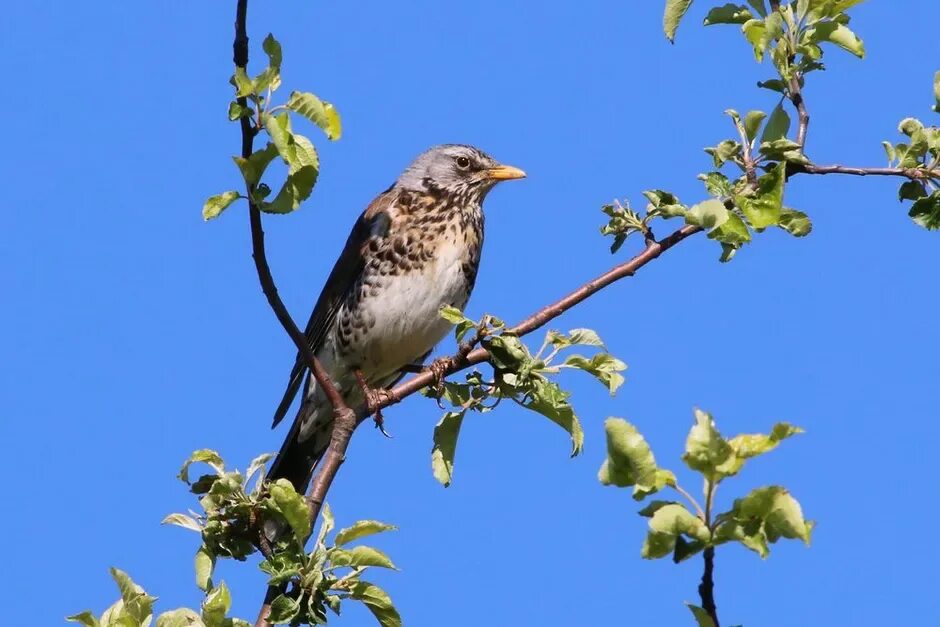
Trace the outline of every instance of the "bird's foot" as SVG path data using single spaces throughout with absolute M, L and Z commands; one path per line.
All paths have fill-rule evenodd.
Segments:
M 389 438 L 393 437 L 384 429 L 384 417 L 381 410 L 383 406 L 393 402 L 400 402 L 401 398 L 392 390 L 381 388 L 373 388 L 369 386 L 360 370 L 356 370 L 355 375 L 358 385 L 363 394 L 367 411 L 373 418 L 376 427 L 385 437 Z
M 427 368 L 435 377 L 434 388 L 439 391 L 442 390 L 445 376 L 450 369 L 454 367 L 456 361 L 451 357 L 442 357 L 433 361 Z

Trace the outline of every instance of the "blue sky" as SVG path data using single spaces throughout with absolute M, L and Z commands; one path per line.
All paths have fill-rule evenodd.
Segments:
M 570 461 L 566 436 L 544 419 L 507 407 L 465 423 L 453 486 L 444 490 L 431 478 L 429 448 L 438 408 L 417 397 L 386 413 L 392 441 L 367 428 L 357 435 L 329 500 L 341 525 L 362 517 L 388 520 L 402 529 L 377 542 L 403 570 L 375 578 L 389 591 L 409 626 L 692 624 L 682 601 L 694 601 L 701 563 L 645 562 L 638 557 L 645 527 L 627 491 L 599 486 L 595 475 L 604 456 L 603 419 L 626 416 L 646 434 L 660 461 L 698 489 L 678 460 L 695 405 L 712 411 L 725 434 L 763 430 L 779 419 L 802 425 L 807 433 L 754 463 L 718 493 L 722 505 L 754 486 L 784 482 L 818 523 L 813 545 L 779 544 L 767 562 L 736 546 L 718 551 L 717 599 L 724 623 L 754 626 L 923 624 L 940 612 L 929 523 L 940 510 L 930 491 L 936 468 L 930 446 L 940 435 L 933 393 L 940 340 L 935 322 L 940 239 L 913 224 L 895 198 L 896 180 L 797 177 L 788 188 L 787 204 L 810 213 L 816 230 L 805 240 L 769 232 L 722 266 L 715 243 L 697 237 L 563 317 L 553 328 L 594 327 L 630 368 L 627 383 L 614 399 L 586 377 L 565 377 L 587 434 L 583 456 Z M 199 214 L 205 196 L 237 187 L 238 128 L 226 120 L 234 2 L 86 3 L 10 3 L 0 30 L 0 66 L 6 79 L 5 224 L 0 253 L 6 307 L 0 308 L 0 438 L 8 471 L 0 600 L 26 623 L 51 626 L 78 609 L 102 609 L 116 596 L 106 568 L 119 565 L 160 599 L 161 609 L 199 603 L 190 571 L 196 536 L 158 523 L 163 516 L 193 504 L 174 474 L 192 449 L 210 446 L 241 467 L 257 453 L 277 448 L 284 433 L 267 428 L 295 353 L 261 297 L 251 262 L 246 215 L 239 207 L 206 225 Z M 611 259 L 598 207 L 618 196 L 642 207 L 641 190 L 666 187 L 692 203 L 704 195 L 695 175 L 711 168 L 702 148 L 730 135 L 724 108 L 771 110 L 774 96 L 753 86 L 771 71 L 756 64 L 737 30 L 698 27 L 708 3 L 694 9 L 673 47 L 660 34 L 661 2 L 421 2 L 252 2 L 249 18 L 255 60 L 264 34 L 272 30 L 284 45 L 284 90 L 309 89 L 338 105 L 346 135 L 331 145 L 309 129 L 322 153 L 321 181 L 297 214 L 266 219 L 270 259 L 285 301 L 298 319 L 305 319 L 357 213 L 421 150 L 438 142 L 470 142 L 529 172 L 528 180 L 496 189 L 487 202 L 487 239 L 481 272 L 468 312 L 520 319 L 631 254 L 631 244 Z M 909 114 L 931 120 L 936 5 L 930 0 L 864 3 L 853 12 L 870 57 L 862 62 L 836 50 L 827 55 L 830 71 L 810 76 L 805 93 L 813 119 L 807 152 L 819 163 L 883 165 L 881 144 Z M 255 618 L 264 576 L 252 566 L 223 564 L 238 615 Z M 371 624 L 365 610 L 350 607 L 338 625 Z

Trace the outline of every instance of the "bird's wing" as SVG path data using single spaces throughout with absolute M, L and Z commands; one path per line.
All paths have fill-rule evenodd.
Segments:
M 314 353 L 320 349 L 341 305 L 349 291 L 354 286 L 364 267 L 364 249 L 372 239 L 383 238 L 387 234 L 391 220 L 392 207 L 397 193 L 391 187 L 373 200 L 356 222 L 341 254 L 333 268 L 319 297 L 306 327 L 305 332 L 308 344 Z M 306 380 L 307 370 L 302 354 L 298 352 L 285 393 L 274 415 L 273 426 L 277 425 L 285 416 L 301 384 Z

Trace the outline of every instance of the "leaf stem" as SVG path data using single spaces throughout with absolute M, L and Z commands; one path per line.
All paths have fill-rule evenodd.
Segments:
M 698 517 L 707 524 L 707 515 L 695 498 L 677 483 L 672 487 L 690 503 L 694 508 Z

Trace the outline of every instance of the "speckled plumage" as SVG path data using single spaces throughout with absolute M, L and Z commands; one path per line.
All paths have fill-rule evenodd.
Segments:
M 360 216 L 317 302 L 305 332 L 311 347 L 351 407 L 363 403 L 363 395 L 355 379 L 355 371 L 360 370 L 371 388 L 387 388 L 403 376 L 402 368 L 422 362 L 451 327 L 439 315 L 440 306 L 451 305 L 463 309 L 475 284 L 483 240 L 484 220 L 481 202 L 498 181 L 525 176 L 519 169 L 503 166 L 478 149 L 461 145 L 442 145 L 426 151 L 409 166 L 392 187 L 378 196 Z M 315 464 L 328 446 L 332 421 L 331 406 L 298 355 L 285 395 L 275 415 L 275 425 L 283 418 L 302 383 L 304 389 L 298 415 L 271 470 L 272 478 L 286 477 L 300 490 L 304 489 Z

